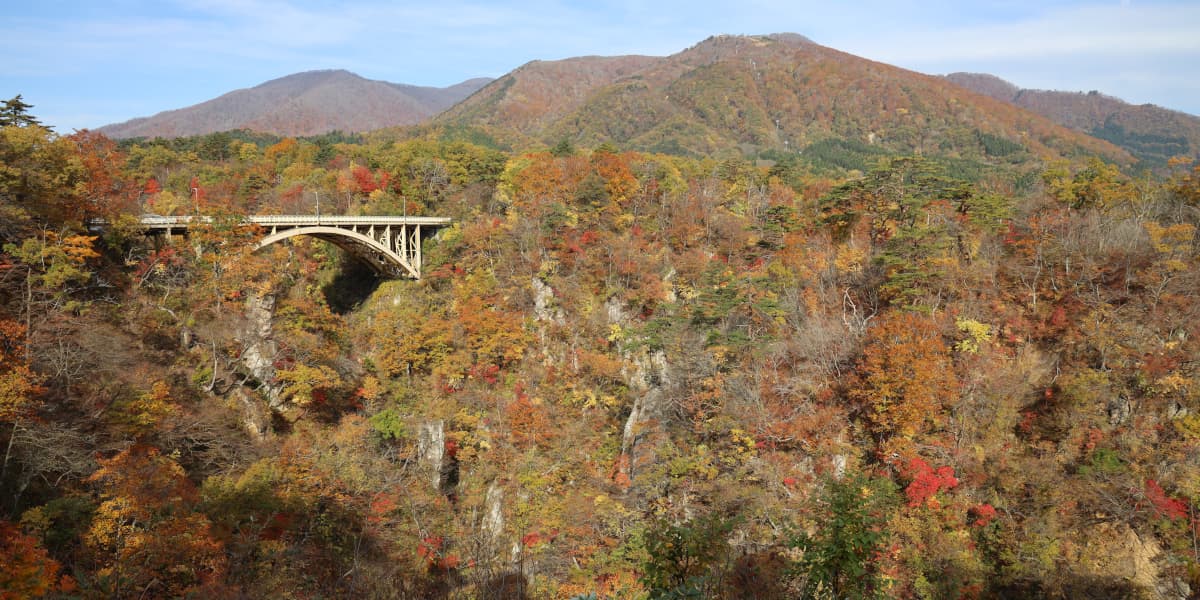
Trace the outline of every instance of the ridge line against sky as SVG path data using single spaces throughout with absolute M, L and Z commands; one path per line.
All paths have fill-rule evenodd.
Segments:
M 293 73 L 317 69 L 346 69 L 367 78 L 424 86 L 447 86 L 478 76 L 498 77 L 529 61 L 588 55 L 672 55 L 712 35 L 796 32 L 838 50 L 933 75 L 961 71 L 993 73 L 1023 88 L 1102 92 L 1136 104 L 1150 103 L 1200 116 L 1200 3 L 1193 0 L 1123 1 L 990 0 L 979 2 L 866 0 L 854 3 L 775 0 L 749 0 L 739 3 L 663 0 L 651 6 L 631 1 L 592 3 L 579 1 L 489 2 L 454 0 L 419 5 L 375 0 L 321 2 L 302 0 L 115 0 L 104 2 L 43 0 L 9 5 L 0 21 L 0 49 L 8 58 L 0 68 L 0 100 L 21 94 L 41 120 L 64 134 L 185 107 Z

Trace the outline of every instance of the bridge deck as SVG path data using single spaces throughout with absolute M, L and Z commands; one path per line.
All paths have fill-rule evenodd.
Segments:
M 420 278 L 423 240 L 439 228 L 451 225 L 452 219 L 444 217 L 412 216 L 276 215 L 253 215 L 242 218 L 241 224 L 259 226 L 265 230 L 266 237 L 257 243 L 259 248 L 299 235 L 307 235 L 333 243 L 360 259 L 385 276 Z M 173 216 L 143 215 L 139 221 L 146 234 L 156 236 L 187 235 L 191 226 L 216 222 L 212 216 Z
M 314 226 L 318 225 L 339 226 L 362 226 L 415 225 L 439 227 L 448 225 L 453 221 L 447 217 L 409 216 L 340 216 L 292 215 L 252 215 L 244 218 L 243 223 L 265 226 Z M 145 215 L 140 218 L 141 224 L 148 229 L 182 229 L 194 223 L 212 223 L 214 218 L 207 216 L 169 216 Z

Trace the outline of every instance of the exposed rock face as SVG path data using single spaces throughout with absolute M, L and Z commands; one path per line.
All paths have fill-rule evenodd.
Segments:
M 537 320 L 544 322 L 552 322 L 556 324 L 563 324 L 564 320 L 562 310 L 554 305 L 554 296 L 553 289 L 547 284 L 537 277 L 533 277 L 531 281 L 534 303 L 534 313 Z
M 1086 546 L 1078 547 L 1069 561 L 1076 573 L 1075 579 L 1092 582 L 1090 588 L 1078 592 L 1091 592 L 1109 590 L 1120 593 L 1121 597 L 1184 600 L 1190 597 L 1191 591 L 1186 583 L 1177 579 L 1163 577 L 1159 565 L 1163 550 L 1153 536 L 1140 536 L 1126 524 L 1103 523 L 1093 527 L 1086 538 L 1095 542 Z
M 631 411 L 623 429 L 621 457 L 617 466 L 616 478 L 622 485 L 631 485 L 640 469 L 653 461 L 659 443 L 665 435 L 662 425 L 668 415 L 670 402 L 669 391 L 672 379 L 666 354 L 661 350 L 649 351 L 643 350 L 638 354 L 624 356 L 634 367 L 624 372 L 633 400 Z M 620 324 L 628 320 L 619 302 L 615 298 L 609 300 L 605 306 L 610 323 Z
M 634 378 L 631 382 L 631 391 L 635 394 L 633 406 L 623 429 L 622 442 L 622 460 L 619 470 L 630 484 L 639 469 L 653 461 L 655 447 L 662 433 L 661 422 L 666 415 L 668 401 L 663 382 L 667 381 L 665 353 L 655 352 L 647 362 L 656 363 L 654 374 L 643 378 Z M 637 381 L 646 386 L 639 389 Z M 645 370 L 639 365 L 639 371 Z
M 251 376 L 262 384 L 262 391 L 267 399 L 269 408 L 273 410 L 282 408 L 283 399 L 281 398 L 282 386 L 272 383 L 275 379 L 275 371 L 274 362 L 279 350 L 278 342 L 274 339 L 272 322 L 274 314 L 275 304 L 275 296 L 268 295 L 261 297 L 252 297 L 247 301 L 246 318 L 246 325 L 238 336 L 242 344 L 241 362 Z
M 418 432 L 418 454 L 422 462 L 430 468 L 434 474 L 432 483 L 435 487 L 440 485 L 440 471 L 444 460 L 445 450 L 444 421 L 439 419 L 422 423 Z
M 432 485 L 441 493 L 447 495 L 453 494 L 459 482 L 459 468 L 458 461 L 453 452 L 447 450 L 445 435 L 445 424 L 443 420 L 438 419 L 422 423 L 418 432 L 418 454 L 421 460 L 432 472 Z
M 1131 405 L 1129 399 L 1122 396 L 1110 400 L 1107 407 L 1107 411 L 1109 424 L 1115 426 L 1127 421 L 1131 413 Z
M 495 545 L 503 533 L 504 526 L 503 507 L 503 489 L 494 481 L 488 488 L 485 500 L 485 513 L 481 527 L 483 531 Z
M 242 409 L 242 422 L 247 432 L 255 439 L 261 441 L 266 438 L 270 425 L 270 411 L 265 408 L 259 399 L 249 392 L 242 386 L 236 386 L 229 392 L 232 397 Z

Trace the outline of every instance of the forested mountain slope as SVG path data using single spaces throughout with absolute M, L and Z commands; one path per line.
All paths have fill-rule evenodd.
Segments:
M 335 131 L 352 133 L 421 122 L 462 100 L 491 80 L 473 79 L 445 88 L 420 87 L 366 79 L 342 69 L 298 73 L 263 83 L 252 88 L 234 91 L 197 105 L 102 127 L 98 130 L 113 138 L 190 136 L 241 129 L 287 136 L 317 135 Z
M 562 141 L 589 147 L 608 142 L 620 148 L 700 156 L 740 150 L 743 154 L 829 152 L 829 144 L 840 144 L 843 154 L 871 153 L 871 149 L 935 154 L 989 161 L 1013 161 L 1028 155 L 1096 153 L 1124 163 L 1131 160 L 1126 153 L 1104 142 L 1061 127 L 1041 116 L 957 87 L 944 79 L 908 71 L 833 50 L 791 33 L 768 36 L 717 36 L 666 58 L 626 57 L 530 63 L 491 83 L 470 99 L 437 117 L 431 125 L 461 139 L 489 140 L 508 147 L 552 146 Z
M 1043 115 L 1060 124 L 1108 141 L 1125 149 L 1149 166 L 1159 168 L 1164 167 L 1169 159 L 1176 156 L 1193 157 L 1200 156 L 1200 117 L 1147 104 L 1134 105 L 1096 91 L 1086 93 L 1023 89 L 990 75 L 969 73 L 953 73 L 945 77 L 958 85 Z
M 757 163 L 739 153 L 713 158 L 585 146 L 586 136 L 548 151 L 509 153 L 460 141 L 336 138 L 270 140 L 221 136 L 115 143 L 95 131 L 62 136 L 23 120 L 0 130 L 0 589 L 19 597 L 682 598 L 848 598 L 1187 598 L 1200 589 L 1200 303 L 1200 166 L 1179 164 L 1167 178 L 1133 178 L 1096 155 L 1021 164 L 1028 178 L 956 179 L 950 157 L 890 153 L 859 172 L 818 170 L 799 162 Z M 315 213 L 422 214 L 456 220 L 424 247 L 424 280 L 379 281 L 334 246 L 307 237 L 253 251 L 262 232 L 237 225 L 245 213 Z M 644 74 L 681 86 L 698 69 L 730 74 L 722 57 L 772 48 L 743 38 L 706 45 Z M 142 213 L 213 215 L 184 238 L 147 240 L 135 218 Z M 1031 148 L 1081 153 L 1091 141 L 1028 116 Z M 954 128 L 929 115 L 920 124 L 942 134 Z M 108 225 L 101 237 L 83 228 L 95 216 Z

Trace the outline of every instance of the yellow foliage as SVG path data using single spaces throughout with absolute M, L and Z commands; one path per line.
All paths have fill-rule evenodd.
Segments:
M 381 398 L 384 391 L 382 384 L 377 378 L 371 375 L 365 375 L 360 386 L 358 393 L 364 400 L 371 401 L 375 401 Z
M 959 331 L 965 333 L 966 337 L 955 344 L 955 348 L 961 352 L 972 354 L 978 353 L 983 344 L 990 343 L 995 340 L 995 333 L 993 329 L 990 325 L 973 320 L 964 318 L 960 318 L 956 320 L 956 326 Z
M 584 390 L 573 390 L 569 396 L 568 403 L 572 405 L 581 406 L 588 409 L 601 408 L 609 409 L 616 408 L 620 405 L 620 401 L 614 396 L 609 394 L 597 394 L 595 390 L 591 389 Z
M 607 341 L 612 342 L 618 342 L 624 339 L 625 336 L 621 326 L 618 324 L 614 323 L 609 325 L 609 334 L 607 337 Z
M 319 390 L 335 388 L 342 382 L 336 372 L 324 365 L 309 366 L 309 365 L 298 364 L 290 369 L 277 371 L 276 376 L 277 380 L 284 384 L 283 395 L 290 396 L 293 402 L 302 406 L 311 403 Z
M 1195 226 L 1188 223 L 1181 223 L 1164 227 L 1153 221 L 1147 221 L 1143 225 L 1156 251 L 1163 254 L 1176 255 L 1188 252 L 1195 235 Z
M 741 429 L 733 428 L 729 433 L 734 445 L 731 452 L 726 453 L 722 452 L 722 458 L 727 464 L 736 465 L 753 458 L 757 456 L 757 443 L 753 436 Z
M 35 397 L 41 389 L 37 384 L 36 376 L 26 365 L 15 365 L 10 370 L 0 371 L 0 421 L 14 421 L 35 407 Z
M 866 250 L 849 244 L 845 244 L 838 247 L 836 256 L 834 260 L 834 265 L 839 272 L 848 274 L 861 272 L 867 255 Z
M 1180 434 L 1194 442 L 1200 442 L 1200 414 L 1194 413 L 1179 418 L 1174 421 L 1174 425 Z

